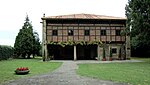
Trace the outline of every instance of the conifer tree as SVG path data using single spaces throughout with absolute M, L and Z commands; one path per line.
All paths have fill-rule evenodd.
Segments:
M 17 56 L 22 56 L 20 57 L 26 58 L 27 55 L 27 58 L 30 58 L 31 53 L 32 54 L 36 55 L 35 54 L 34 52 L 37 45 L 34 44 L 37 43 L 39 44 L 39 40 L 37 40 L 38 35 L 37 37 L 34 36 L 33 27 L 29 19 L 28 15 L 27 14 L 24 25 L 22 26 L 22 30 L 21 28 L 17 36 L 16 37 L 16 38 L 14 46 L 15 50 L 15 54 L 17 54 Z
M 133 49 L 134 47 L 134 51 L 135 49 L 137 53 L 141 53 L 143 52 L 144 54 L 149 52 L 147 51 L 150 50 L 150 0 L 128 0 L 128 3 L 126 7 L 127 24 L 126 28 L 127 27 L 126 33 L 128 34 L 130 33 L 131 39 L 131 43 Z M 130 29 L 131 30 L 131 34 L 130 31 Z M 139 51 L 141 52 L 138 52 Z

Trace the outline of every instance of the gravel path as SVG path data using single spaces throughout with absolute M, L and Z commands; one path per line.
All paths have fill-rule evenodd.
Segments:
M 16 80 L 9 81 L 2 84 L 3 85 L 126 85 L 128 84 L 116 83 L 109 81 L 107 81 L 99 80 L 91 78 L 80 76 L 76 74 L 75 69 L 77 69 L 78 68 L 77 63 L 78 62 L 70 61 L 66 61 L 64 62 L 63 62 L 62 66 L 57 69 L 54 71 L 50 73 L 42 75 L 39 75 L 27 78 L 24 78 Z

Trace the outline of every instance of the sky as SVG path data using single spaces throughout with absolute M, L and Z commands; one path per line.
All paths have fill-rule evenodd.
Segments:
M 45 12 L 45 16 L 52 16 L 63 15 L 72 14 L 85 13 L 90 14 L 103 15 L 121 17 L 125 17 L 125 7 L 128 1 L 129 0 L 1 0 L 0 3 L 0 45 L 5 45 L 14 46 L 15 40 L 16 37 L 19 31 L 22 27 L 25 21 L 26 14 L 27 15 L 28 15 L 30 20 L 32 23 L 34 31 L 38 32 L 40 40 L 41 42 L 42 36 L 42 29 L 41 18 Z

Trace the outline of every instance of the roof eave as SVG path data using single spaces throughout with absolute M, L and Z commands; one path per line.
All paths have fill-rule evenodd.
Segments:
M 74 20 L 72 19 L 77 20 L 89 20 L 87 19 L 92 20 L 128 20 L 125 18 L 123 18 L 121 19 L 122 18 L 118 19 L 120 18 L 116 19 L 112 18 L 108 19 L 110 18 L 106 19 L 96 19 L 84 18 L 49 18 L 43 17 L 40 19 L 45 20 Z

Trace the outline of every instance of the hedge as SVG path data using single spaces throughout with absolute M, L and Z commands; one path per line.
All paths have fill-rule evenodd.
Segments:
M 6 60 L 13 56 L 14 50 L 14 48 L 10 46 L 2 45 L 0 45 L 0 60 Z

